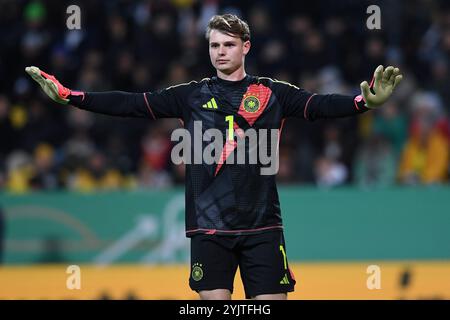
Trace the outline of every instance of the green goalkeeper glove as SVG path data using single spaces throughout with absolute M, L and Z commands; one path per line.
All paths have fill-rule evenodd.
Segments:
M 395 68 L 389 65 L 384 71 L 382 64 L 376 68 L 374 73 L 374 77 L 370 85 L 365 81 L 360 84 L 362 96 L 365 102 L 366 107 L 371 109 L 375 109 L 382 105 L 391 95 L 396 86 L 399 84 L 403 77 L 400 73 L 399 68 Z
M 53 76 L 41 71 L 38 67 L 32 66 L 30 67 L 26 67 L 25 70 L 41 87 L 46 94 L 53 100 L 58 103 L 63 104 L 67 104 L 69 101 L 68 97 L 71 94 L 71 90 L 61 85 L 59 81 Z

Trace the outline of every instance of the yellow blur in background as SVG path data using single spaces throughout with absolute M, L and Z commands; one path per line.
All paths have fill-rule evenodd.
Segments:
M 117 265 L 106 267 L 83 265 L 73 268 L 66 265 L 15 266 L 0 268 L 0 299 L 162 299 L 166 300 L 179 299 L 198 299 L 198 295 L 188 287 L 189 266 L 184 264 L 159 266 L 141 265 Z M 442 261 L 427 262 L 415 261 L 399 261 L 395 262 L 320 263 L 295 263 L 290 266 L 295 275 L 297 283 L 295 292 L 289 294 L 289 299 L 355 299 L 359 300 L 372 299 L 450 299 L 450 262 Z M 239 273 L 236 275 L 233 299 L 244 299 L 244 293 Z

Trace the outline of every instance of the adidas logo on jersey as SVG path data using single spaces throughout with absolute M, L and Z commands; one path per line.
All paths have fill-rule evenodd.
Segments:
M 205 104 L 204 103 L 202 107 L 206 109 L 218 109 L 218 108 L 215 98 L 213 97 L 212 99 Z

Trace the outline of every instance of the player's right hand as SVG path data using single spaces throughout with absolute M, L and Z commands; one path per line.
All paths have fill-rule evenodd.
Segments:
M 30 67 L 26 67 L 25 70 L 41 87 L 46 94 L 53 100 L 58 103 L 63 104 L 67 104 L 69 101 L 68 97 L 71 93 L 71 90 L 61 85 L 59 81 L 53 76 L 41 71 L 38 67 L 32 66 Z

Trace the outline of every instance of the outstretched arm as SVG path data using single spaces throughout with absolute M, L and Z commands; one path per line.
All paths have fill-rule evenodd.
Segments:
M 318 119 L 325 119 L 346 117 L 356 115 L 381 106 L 390 96 L 395 88 L 402 80 L 402 76 L 399 69 L 390 66 L 385 69 L 381 65 L 376 68 L 370 85 L 365 81 L 361 83 L 361 94 L 356 96 L 343 95 L 339 94 L 314 94 L 293 86 L 284 86 L 284 98 L 285 114 L 287 117 L 291 116 L 304 118 L 311 121 Z
M 115 116 L 134 117 L 145 117 L 156 118 L 149 104 L 145 93 L 133 93 L 117 91 L 101 92 L 88 92 L 74 91 L 64 86 L 52 75 L 48 74 L 36 67 L 32 66 L 24 69 L 41 87 L 46 94 L 54 101 L 61 104 L 71 104 L 80 108 L 94 112 Z

